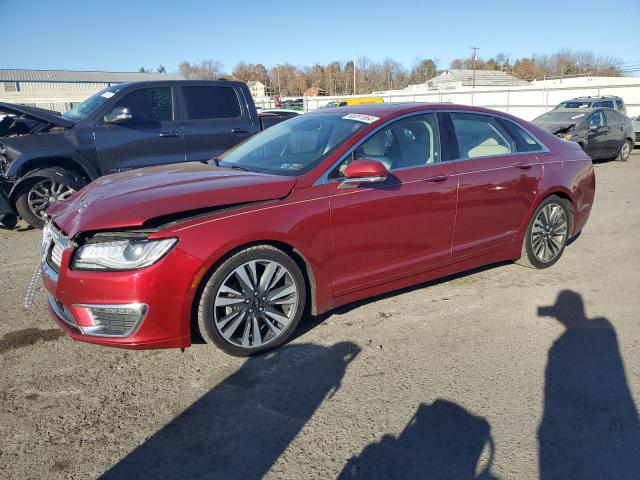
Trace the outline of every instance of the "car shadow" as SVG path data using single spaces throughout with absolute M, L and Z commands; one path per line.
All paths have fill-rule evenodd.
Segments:
M 565 290 L 559 294 L 555 305 L 538 309 L 538 316 L 556 318 L 566 329 L 549 350 L 544 393 L 544 415 L 538 431 L 540 475 L 541 480 L 574 478 L 579 479 L 640 479 L 640 421 L 628 384 L 615 330 L 607 318 L 586 318 L 582 296 L 572 290 Z
M 307 313 L 289 341 L 291 341 L 304 335 L 317 327 L 333 315 L 342 315 L 365 305 L 418 290 L 448 282 L 471 275 L 514 263 L 513 261 L 504 261 L 486 265 L 447 276 L 410 286 L 373 296 L 349 303 L 331 310 L 321 315 L 313 316 Z
M 387 434 L 378 442 L 374 442 L 365 447 L 361 454 L 350 459 L 338 477 L 339 480 L 438 479 L 467 480 L 489 480 L 497 478 L 490 473 L 493 460 L 494 446 L 490 431 L 490 424 L 482 417 L 473 415 L 457 404 L 446 400 L 439 399 L 430 404 L 421 404 L 415 414 L 404 430 L 397 438 Z M 480 464 L 481 454 L 488 449 L 488 457 Z
M 326 398 L 330 397 L 338 390 L 349 363 L 359 354 L 360 348 L 353 343 L 343 342 L 330 346 L 307 344 L 286 345 L 267 354 L 249 358 L 241 368 L 199 399 L 185 411 L 135 449 L 103 475 L 103 479 L 182 479 L 201 478 L 230 480 L 237 479 L 247 480 L 262 478 L 272 466 Z

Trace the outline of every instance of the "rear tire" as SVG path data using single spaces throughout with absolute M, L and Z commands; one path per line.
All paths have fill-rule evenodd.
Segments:
M 240 251 L 222 262 L 208 279 L 200 296 L 198 306 L 197 325 L 200 336 L 209 344 L 213 344 L 230 355 L 242 357 L 249 356 L 272 349 L 283 344 L 295 330 L 305 310 L 306 298 L 306 284 L 302 271 L 295 261 L 284 252 L 270 245 L 260 245 Z
M 16 209 L 22 219 L 34 228 L 42 229 L 45 222 L 44 213 L 48 207 L 55 203 L 63 201 L 88 183 L 84 178 L 74 172 L 57 167 L 47 168 L 48 169 L 37 170 L 29 173 L 27 178 L 22 181 L 19 186 L 19 192 L 16 198 Z
M 530 268 L 542 269 L 550 267 L 560 259 L 567 243 L 572 223 L 571 206 L 568 201 L 555 195 L 546 198 L 536 209 L 528 225 L 522 245 L 521 256 L 517 263 Z
M 634 146 L 631 140 L 626 139 L 620 149 L 620 151 L 616 159 L 617 160 L 622 162 L 626 162 L 628 159 Z

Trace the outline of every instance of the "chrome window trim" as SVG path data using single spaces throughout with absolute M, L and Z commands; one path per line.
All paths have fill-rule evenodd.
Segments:
M 504 154 L 470 158 L 466 157 L 453 160 L 442 161 L 417 167 L 413 166 L 396 169 L 393 172 L 417 168 L 430 167 L 450 163 L 487 158 L 497 158 L 509 156 L 550 153 L 551 149 L 526 127 L 511 119 L 497 113 L 491 113 L 460 109 L 449 109 L 443 110 L 437 109 L 435 110 L 424 110 L 407 113 L 391 119 L 378 126 L 372 130 L 346 152 L 318 177 L 312 186 L 322 185 L 341 181 L 338 179 L 329 179 L 329 174 L 356 149 L 366 141 L 373 135 L 390 124 L 396 121 L 413 116 L 429 113 L 464 113 L 496 117 L 509 122 L 526 132 L 532 139 L 542 147 L 540 150 L 528 152 L 516 152 Z M 442 146 L 440 142 L 440 156 L 442 159 Z M 442 127 L 438 124 L 438 131 Z

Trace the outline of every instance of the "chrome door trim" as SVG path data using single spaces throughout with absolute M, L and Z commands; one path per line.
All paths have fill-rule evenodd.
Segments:
M 431 113 L 435 114 L 440 113 L 463 113 L 497 117 L 503 120 L 510 122 L 527 133 L 537 143 L 543 148 L 539 150 L 528 152 L 516 152 L 489 156 L 485 157 L 469 158 L 468 157 L 417 166 L 412 166 L 393 170 L 393 172 L 416 168 L 421 168 L 463 161 L 487 158 L 497 158 L 511 156 L 549 153 L 551 150 L 534 134 L 529 129 L 513 120 L 497 113 L 490 113 L 461 109 L 451 109 L 441 110 L 424 110 L 407 113 L 393 118 L 376 127 L 368 133 L 327 168 L 319 178 L 314 182 L 312 186 L 322 185 L 339 181 L 339 179 L 328 179 L 329 175 L 334 169 L 360 146 L 372 136 L 390 124 L 409 117 Z

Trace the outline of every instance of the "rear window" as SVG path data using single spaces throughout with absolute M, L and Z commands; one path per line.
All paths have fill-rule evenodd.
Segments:
M 241 113 L 240 104 L 236 92 L 232 87 L 220 86 L 188 86 L 183 88 L 184 96 L 187 109 L 187 118 L 193 120 L 240 117 Z
M 594 103 L 593 107 L 601 107 L 610 108 L 614 108 L 614 104 L 612 100 L 608 100 L 606 101 L 602 101 Z
M 505 119 L 488 115 L 460 113 L 452 113 L 451 118 L 454 128 L 459 150 L 460 159 L 470 158 L 469 159 L 510 154 L 510 153 L 540 151 L 542 147 L 532 136 L 519 126 Z
M 566 101 L 568 102 L 563 102 L 559 104 L 556 108 L 565 108 L 569 109 L 580 108 L 590 108 L 592 103 L 591 101 Z

